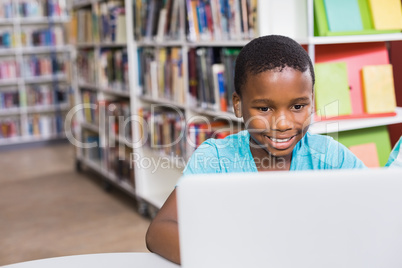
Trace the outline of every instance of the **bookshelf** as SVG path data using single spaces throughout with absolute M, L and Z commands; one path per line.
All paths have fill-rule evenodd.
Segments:
M 76 145 L 77 163 L 77 169 L 81 170 L 83 165 L 95 171 L 103 177 L 106 187 L 113 185 L 119 188 L 135 198 L 136 185 L 134 171 L 130 166 L 130 156 L 133 152 L 132 145 L 132 133 L 130 124 L 127 120 L 131 113 L 130 104 L 131 95 L 128 84 L 129 79 L 128 72 L 128 62 L 126 32 L 126 6 L 124 1 L 99 1 L 94 0 L 90 1 L 72 1 L 72 18 L 69 27 L 69 35 L 70 43 L 75 49 L 74 79 L 75 97 L 76 103 L 86 105 L 90 108 L 78 109 L 74 115 L 73 120 L 72 134 L 75 139 L 83 143 L 96 143 L 93 148 L 82 148 Z M 123 122 L 124 128 L 119 123 Z
M 181 130 L 183 119 L 191 126 L 204 120 L 224 121 L 238 129 L 242 127 L 242 120 L 235 117 L 230 108 L 230 100 L 226 99 L 229 110 L 216 103 L 220 98 L 215 89 L 209 92 L 208 98 L 202 99 L 202 93 L 192 89 L 192 62 L 191 53 L 218 53 L 224 61 L 225 55 L 230 56 L 246 44 L 253 37 L 269 34 L 280 34 L 292 37 L 305 47 L 314 61 L 316 57 L 316 51 L 323 45 L 335 45 L 353 43 L 372 43 L 402 40 L 402 33 L 388 33 L 372 35 L 362 35 L 318 37 L 314 36 L 314 0 L 276 0 L 232 1 L 236 3 L 256 4 L 259 8 L 247 14 L 252 18 L 253 32 L 245 34 L 244 30 L 251 25 L 234 25 L 235 32 L 226 32 L 226 39 L 220 38 L 224 33 L 216 34 L 208 31 L 208 21 L 194 33 L 189 25 L 189 32 L 185 33 L 187 18 L 192 12 L 185 6 L 200 3 L 192 0 L 167 0 L 165 7 L 158 6 L 159 1 L 145 1 L 125 0 L 126 37 L 127 41 L 124 46 L 127 50 L 128 62 L 128 90 L 122 96 L 117 94 L 117 90 L 104 88 L 98 85 L 99 81 L 80 81 L 77 87 L 96 93 L 96 100 L 100 101 L 118 98 L 126 98 L 129 103 L 132 117 L 131 124 L 131 142 L 124 144 L 133 146 L 131 162 L 134 168 L 135 186 L 129 192 L 140 201 L 142 213 L 148 211 L 152 215 L 154 210 L 160 208 L 176 184 L 190 155 L 199 141 L 194 144 L 176 145 L 171 148 L 164 147 L 164 142 L 174 140 L 177 136 L 176 129 Z M 314 122 L 309 132 L 322 134 L 369 128 L 393 124 L 402 123 L 402 108 L 396 108 L 396 116 L 388 116 Z M 94 51 L 94 62 L 98 65 L 100 50 L 105 46 L 114 46 L 98 40 L 94 42 L 77 42 L 76 49 L 85 51 L 87 56 Z M 95 6 L 101 1 L 80 1 L 73 8 L 96 10 Z M 95 124 L 89 124 L 81 121 L 82 131 L 86 129 L 99 134 L 103 131 Z M 144 10 L 163 11 L 149 18 L 144 15 Z M 102 163 L 97 167 L 106 178 L 109 174 Z M 144 128 L 139 126 L 143 119 L 151 134 L 143 132 Z M 212 5 L 203 9 L 212 12 L 216 10 Z M 186 138 L 190 141 L 194 137 L 185 132 Z M 77 158 L 87 161 L 83 153 Z M 157 21 L 155 17 L 162 18 L 165 23 Z M 142 145 L 141 141 L 146 138 L 147 142 Z M 218 1 L 204 1 L 212 4 Z M 287 23 L 283 23 L 283 18 L 287 18 Z M 207 77 L 205 84 L 211 83 Z
M 21 144 L 33 142 L 41 142 L 65 138 L 64 131 L 64 117 L 71 105 L 70 67 L 70 57 L 71 47 L 65 44 L 64 24 L 69 21 L 68 9 L 65 0 L 48 0 L 34 1 L 30 0 L 18 1 L 11 1 L 5 0 L 0 2 L 0 119 L 0 146 Z

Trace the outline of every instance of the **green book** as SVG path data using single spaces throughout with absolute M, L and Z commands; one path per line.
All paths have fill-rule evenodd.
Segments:
M 343 115 L 348 115 L 352 113 L 350 93 L 349 89 L 347 67 L 346 62 L 337 62 L 335 63 L 320 63 L 315 65 L 316 84 L 315 87 L 315 98 L 317 115 L 327 118 Z
M 387 126 L 379 126 L 381 127 L 376 127 L 360 129 L 348 131 L 344 131 L 337 133 L 333 133 L 327 134 L 336 140 L 347 147 L 364 144 L 371 143 L 375 143 L 376 145 L 378 156 L 380 166 L 385 166 L 391 152 L 391 144 L 388 131 Z
M 324 0 L 325 10 L 326 12 L 329 29 L 331 32 L 354 31 L 358 31 L 363 30 L 363 28 L 358 1 L 359 0 Z

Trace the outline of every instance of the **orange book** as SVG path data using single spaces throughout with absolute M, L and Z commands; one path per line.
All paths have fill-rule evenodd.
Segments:
M 368 144 L 363 144 L 351 146 L 350 145 L 349 150 L 359 158 L 367 167 L 372 168 L 378 167 L 380 166 L 379 161 L 377 149 L 375 143 L 366 143 Z

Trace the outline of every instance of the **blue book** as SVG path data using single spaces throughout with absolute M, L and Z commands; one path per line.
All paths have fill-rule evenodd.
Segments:
M 363 30 L 361 15 L 359 7 L 358 0 L 324 0 L 324 4 L 327 17 L 329 30 L 332 32 L 355 31 Z

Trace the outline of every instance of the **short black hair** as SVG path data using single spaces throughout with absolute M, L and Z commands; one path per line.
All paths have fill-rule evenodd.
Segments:
M 238 95 L 241 96 L 241 90 L 247 80 L 249 74 L 254 75 L 270 70 L 273 70 L 281 72 L 284 68 L 289 67 L 302 72 L 309 70 L 311 76 L 313 87 L 315 82 L 315 77 L 313 65 L 309 56 L 305 49 L 300 44 L 288 37 L 277 35 L 267 35 L 252 40 L 247 45 L 243 47 L 236 59 L 234 80 L 235 90 Z

